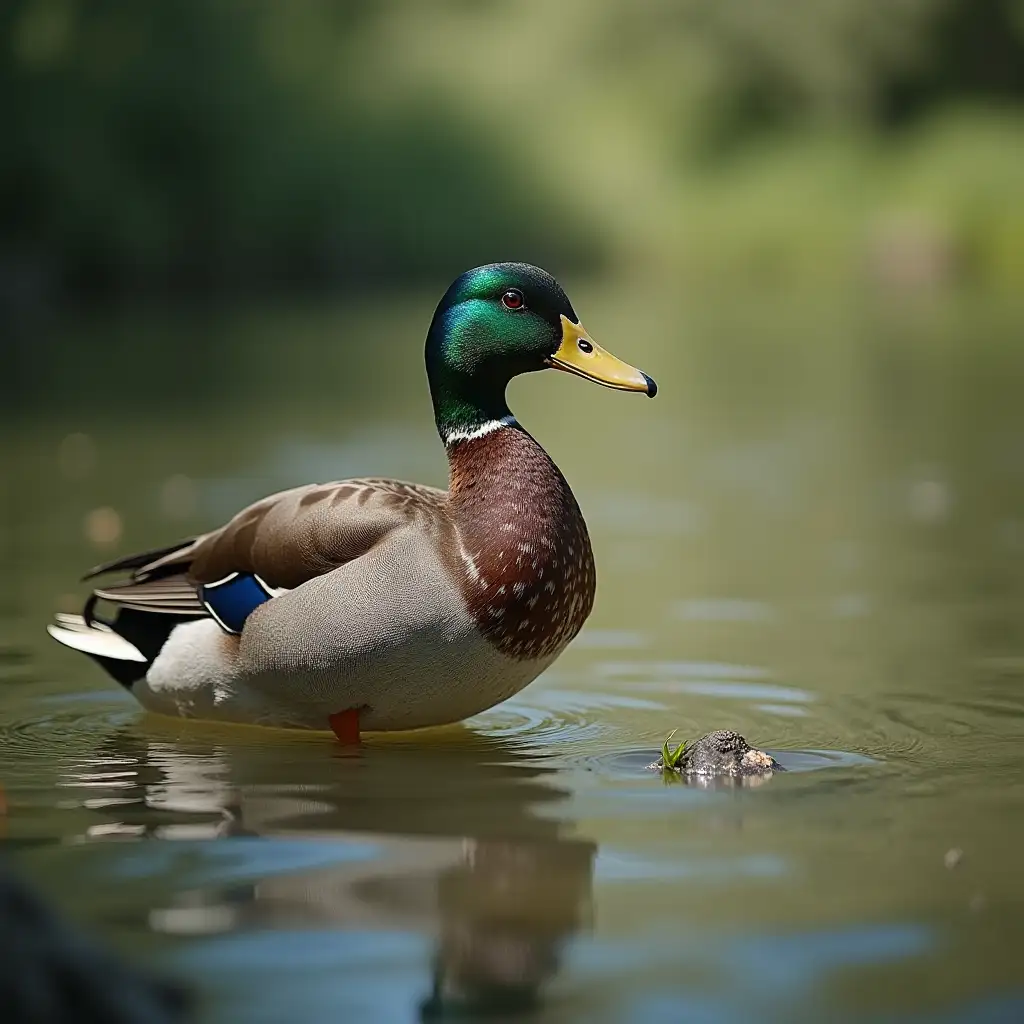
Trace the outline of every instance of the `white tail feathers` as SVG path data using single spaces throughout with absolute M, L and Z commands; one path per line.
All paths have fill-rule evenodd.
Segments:
M 147 659 L 134 645 L 101 623 L 86 624 L 82 616 L 57 613 L 55 623 L 47 626 L 48 633 L 59 642 L 68 647 L 84 653 L 118 660 L 145 663 Z

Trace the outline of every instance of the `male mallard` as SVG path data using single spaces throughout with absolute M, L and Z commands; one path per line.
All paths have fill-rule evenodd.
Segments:
M 504 396 L 508 382 L 518 374 L 553 366 L 619 390 L 656 394 L 654 380 L 598 347 L 583 329 L 565 293 L 548 273 L 527 264 L 503 263 L 472 269 L 453 282 L 436 309 L 426 340 L 426 364 L 437 428 L 450 460 L 449 491 L 386 479 L 358 479 L 300 487 L 275 494 L 244 509 L 222 528 L 182 542 L 102 564 L 87 575 L 130 570 L 129 579 L 95 589 L 81 616 L 59 615 L 48 632 L 60 642 L 91 656 L 150 710 L 173 715 L 335 731 L 344 740 L 358 740 L 359 730 L 410 729 L 459 721 L 510 697 L 539 675 L 577 634 L 592 608 L 596 574 L 586 526 L 570 487 L 547 454 L 510 413 Z M 93 610 L 100 599 L 118 607 L 114 618 L 103 620 Z

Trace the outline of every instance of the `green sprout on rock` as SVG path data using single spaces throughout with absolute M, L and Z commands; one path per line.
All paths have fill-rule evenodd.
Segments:
M 662 749 L 662 766 L 663 770 L 681 770 L 683 758 L 687 745 L 685 740 L 678 745 L 673 752 L 670 748 L 669 744 L 678 730 L 673 730 L 664 741 Z

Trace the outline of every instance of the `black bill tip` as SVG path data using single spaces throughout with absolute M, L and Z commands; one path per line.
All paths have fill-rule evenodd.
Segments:
M 652 398 L 656 396 L 658 389 L 658 387 L 654 379 L 642 371 L 640 371 L 647 385 L 647 393 L 648 397 Z

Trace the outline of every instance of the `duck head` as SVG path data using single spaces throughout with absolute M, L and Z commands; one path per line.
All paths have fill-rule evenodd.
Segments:
M 504 391 L 514 375 L 546 369 L 559 369 L 614 389 L 656 395 L 655 380 L 601 348 L 583 328 L 567 296 L 552 276 L 537 267 L 521 263 L 497 263 L 469 270 L 454 281 L 437 306 L 427 338 L 426 361 L 438 428 L 443 437 L 509 417 Z

